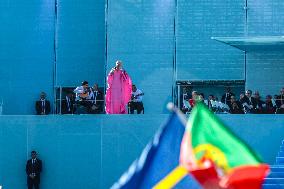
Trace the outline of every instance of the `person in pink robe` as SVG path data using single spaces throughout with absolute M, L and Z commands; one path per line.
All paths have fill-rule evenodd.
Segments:
M 127 105 L 131 98 L 132 84 L 131 78 L 129 76 L 126 72 L 126 71 L 122 69 L 122 62 L 117 60 L 116 65 L 116 66 L 112 69 L 108 75 L 107 79 L 108 87 L 106 93 L 106 113 L 109 114 L 127 114 Z

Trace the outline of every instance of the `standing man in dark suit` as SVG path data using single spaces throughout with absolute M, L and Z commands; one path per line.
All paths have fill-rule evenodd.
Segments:
M 37 114 L 38 115 L 48 115 L 50 112 L 50 103 L 47 99 L 46 101 L 46 94 L 43 92 L 41 92 L 40 96 L 40 100 L 36 101 L 36 106 L 35 106 Z
M 40 179 L 40 174 L 42 170 L 42 161 L 36 157 L 37 155 L 36 151 L 32 151 L 31 154 L 31 159 L 28 160 L 26 166 L 27 181 L 28 189 L 39 189 Z

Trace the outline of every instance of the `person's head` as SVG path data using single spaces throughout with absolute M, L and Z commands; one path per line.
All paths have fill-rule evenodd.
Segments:
M 231 96 L 230 100 L 231 102 L 232 105 L 235 101 L 236 103 L 236 97 L 235 96 Z
M 84 89 L 88 88 L 88 81 L 83 81 L 81 85 L 82 85 Z
M 284 87 L 280 90 L 280 94 L 283 95 L 284 95 Z
M 93 86 L 94 91 L 95 90 L 98 90 L 99 88 L 97 83 L 96 82 Z
M 136 85 L 132 85 L 132 91 L 135 92 L 136 92 L 137 88 Z
M 271 95 L 267 95 L 266 98 L 266 102 L 271 102 L 272 100 L 272 96 Z
M 244 96 L 244 93 L 240 93 L 240 99 L 244 98 L 245 94 Z
M 210 94 L 208 97 L 208 100 L 214 100 L 215 99 L 214 95 Z
M 198 100 L 198 92 L 196 91 L 192 91 L 192 99 L 194 100 Z
M 232 105 L 233 110 L 234 109 L 238 108 L 238 106 L 237 102 L 233 102 Z
M 252 94 L 252 91 L 251 90 L 247 90 L 245 94 L 248 98 L 250 98 Z
M 44 100 L 46 97 L 46 96 L 45 92 L 41 92 L 40 95 L 40 99 Z
M 259 99 L 260 99 L 260 96 L 259 91 L 255 91 L 254 94 L 254 98 Z
M 121 60 L 117 60 L 116 63 L 116 69 L 121 69 L 122 67 L 122 61 Z
M 35 159 L 37 155 L 37 152 L 35 151 L 31 151 L 31 155 L 32 159 Z

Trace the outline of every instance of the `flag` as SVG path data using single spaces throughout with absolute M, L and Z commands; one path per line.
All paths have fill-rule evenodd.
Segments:
M 145 189 L 156 188 L 160 189 L 173 188 L 184 188 L 199 189 L 200 186 L 192 176 L 190 176 L 185 168 L 179 166 L 179 161 L 180 149 L 181 143 L 185 129 L 186 121 L 182 119 L 178 113 L 173 112 L 164 126 L 163 125 L 155 135 L 152 141 L 150 141 L 143 151 L 140 157 L 132 164 L 127 172 L 123 174 L 119 181 L 112 186 L 111 189 Z
M 235 135 L 211 112 L 202 103 L 198 103 L 192 111 L 189 119 L 184 137 L 182 142 L 180 160 L 181 164 L 190 172 L 194 175 L 194 176 L 204 188 L 214 188 L 253 189 L 257 189 L 262 187 L 263 180 L 269 171 L 269 165 L 263 164 L 259 157 L 255 154 L 251 148 Z M 192 153 L 189 153 L 187 149 L 193 149 L 193 152 L 196 159 L 196 163 L 192 163 Z

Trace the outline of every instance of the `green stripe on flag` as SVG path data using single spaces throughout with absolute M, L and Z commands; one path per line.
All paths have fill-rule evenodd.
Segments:
M 187 126 L 187 130 L 191 133 L 192 139 L 192 143 L 196 157 L 199 159 L 203 157 L 211 159 L 218 167 L 223 168 L 226 172 L 238 166 L 247 165 L 257 165 L 262 162 L 259 157 L 255 154 L 251 148 L 247 145 L 224 125 L 217 116 L 212 113 L 206 106 L 199 102 L 195 107 L 192 112 Z

